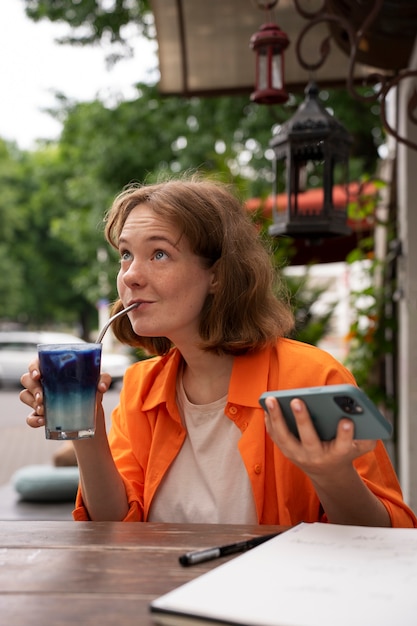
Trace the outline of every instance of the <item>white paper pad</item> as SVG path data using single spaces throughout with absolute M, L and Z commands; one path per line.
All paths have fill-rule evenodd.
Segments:
M 256 626 L 417 626 L 417 530 L 347 526 L 316 523 L 302 524 L 235 558 L 152 602 L 151 610 L 178 616 L 185 616 L 234 624 Z

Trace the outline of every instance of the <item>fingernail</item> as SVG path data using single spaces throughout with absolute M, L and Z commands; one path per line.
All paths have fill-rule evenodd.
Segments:
M 34 369 L 31 373 L 32 377 L 34 377 L 38 376 L 38 372 L 39 374 L 38 370 Z
M 300 401 L 296 400 L 294 400 L 292 404 L 292 408 L 293 410 L 298 412 L 302 410 L 302 405 Z
M 268 411 L 269 411 L 274 408 L 274 403 L 273 399 L 268 397 L 267 399 L 266 397 L 265 404 Z
M 37 392 L 35 395 L 35 400 L 38 400 L 36 401 L 40 400 L 41 396 L 40 392 Z
M 44 424 L 43 423 L 43 418 L 39 417 L 41 418 L 38 418 L 37 423 L 40 425 Z

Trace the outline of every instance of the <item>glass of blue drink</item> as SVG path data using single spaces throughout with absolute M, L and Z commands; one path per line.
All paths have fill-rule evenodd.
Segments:
M 54 440 L 79 439 L 93 437 L 95 432 L 96 402 L 96 396 L 97 386 L 100 374 L 102 345 L 98 343 L 70 343 L 66 344 L 42 344 L 38 345 L 41 379 L 43 389 L 45 413 L 45 428 L 46 438 Z

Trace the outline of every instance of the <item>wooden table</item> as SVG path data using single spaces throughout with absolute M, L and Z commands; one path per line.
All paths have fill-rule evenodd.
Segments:
M 279 531 L 277 526 L 192 525 L 147 523 L 48 521 L 0 521 L 0 624 L 11 624 L 15 626 L 108 625 L 114 626 L 149 625 L 154 624 L 148 607 L 151 600 L 217 566 L 228 559 L 224 558 L 191 567 L 179 566 L 178 557 L 187 551 L 231 543 L 259 535 Z

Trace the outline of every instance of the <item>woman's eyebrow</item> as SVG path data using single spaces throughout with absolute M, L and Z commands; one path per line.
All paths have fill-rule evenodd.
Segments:
M 175 242 L 168 238 L 168 237 L 161 235 L 150 235 L 146 240 L 146 242 L 162 242 L 166 243 L 175 248 L 178 249 L 178 245 L 179 241 Z M 122 235 L 119 238 L 118 243 L 119 245 L 123 244 L 124 245 L 128 245 L 132 241 Z

